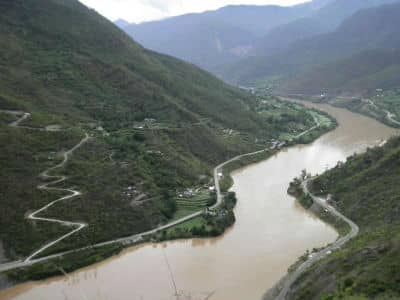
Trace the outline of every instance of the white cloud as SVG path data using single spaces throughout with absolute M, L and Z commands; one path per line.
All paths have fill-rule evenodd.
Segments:
M 90 7 L 95 9 L 101 14 L 105 16 L 111 20 L 115 20 L 121 18 L 131 22 L 140 22 L 158 19 L 188 13 L 216 9 L 231 4 L 248 4 L 263 5 L 267 4 L 290 5 L 307 1 L 308 0 L 80 0 L 81 2 Z

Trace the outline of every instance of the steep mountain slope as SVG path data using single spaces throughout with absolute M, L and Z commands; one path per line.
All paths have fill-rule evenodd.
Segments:
M 32 117 L 26 120 L 22 125 L 40 128 L 55 123 L 67 130 L 60 132 L 46 132 L 12 128 L 6 125 L 13 120 L 2 113 L 1 140 L 1 170 L 8 176 L 1 179 L 1 223 L 0 237 L 10 258 L 24 256 L 66 230 L 63 226 L 39 223 L 34 226 L 23 218 L 27 211 L 39 208 L 56 196 L 36 189 L 41 182 L 38 174 L 59 160 L 61 151 L 68 149 L 78 142 L 85 131 L 96 137 L 80 148 L 64 171 L 71 178 L 66 184 L 79 186 L 84 192 L 83 198 L 64 203 L 47 211 L 48 216 L 63 216 L 68 220 L 85 220 L 91 225 L 80 236 L 70 238 L 60 249 L 139 232 L 166 221 L 174 212 L 173 196 L 175 189 L 193 185 L 201 174 L 209 174 L 212 165 L 235 152 L 248 147 L 240 143 L 234 147 L 217 134 L 219 129 L 230 128 L 240 131 L 260 132 L 264 122 L 252 110 L 252 101 L 249 96 L 218 81 L 204 72 L 175 59 L 147 51 L 106 20 L 76 1 L 45 0 L 41 1 L 1 1 L 0 6 L 0 42 L 2 50 L 0 54 L 0 109 L 22 110 L 32 113 Z M 123 194 L 129 185 L 140 193 L 132 198 Z M 212 120 L 213 130 L 207 126 L 207 120 Z M 145 130 L 144 126 L 152 126 L 153 130 Z M 140 196 L 142 202 L 133 201 Z
M 251 54 L 264 56 L 271 55 L 283 50 L 292 44 L 297 41 L 333 31 L 339 26 L 341 22 L 360 10 L 389 3 L 396 2 L 396 0 L 337 0 L 322 7 L 311 14 L 310 16 L 296 20 L 273 29 L 263 38 L 257 43 L 254 50 Z
M 2 26 L 1 79 L 3 83 L 2 96 L 24 105 L 27 110 L 33 111 L 39 108 L 59 114 L 66 114 L 88 118 L 97 118 L 109 126 L 111 122 L 118 127 L 126 122 L 141 121 L 146 117 L 160 120 L 177 121 L 183 122 L 196 120 L 200 117 L 209 117 L 213 115 L 230 123 L 231 116 L 223 117 L 222 111 L 239 113 L 247 116 L 246 124 L 254 125 L 258 122 L 245 103 L 248 96 L 216 80 L 204 72 L 174 59 L 147 51 L 105 20 L 93 12 L 82 7 L 74 1 L 46 1 L 41 9 L 29 1 L 25 4 L 7 1 L 0 3 L 4 12 L 1 17 Z M 30 88 L 15 90 L 10 80 L 23 83 Z M 47 95 L 41 95 L 37 92 L 32 98 L 32 91 L 46 91 Z M 112 110 L 115 120 L 109 120 L 108 109 Z M 7 93 L 15 96 L 7 98 Z M 63 13 L 66 15 L 54 19 Z M 247 112 L 241 112 L 247 107 Z
M 134 24 L 124 28 L 127 33 L 146 47 L 157 51 L 175 56 L 207 69 L 211 69 L 216 65 L 228 63 L 235 61 L 239 58 L 247 55 L 251 50 L 256 39 L 275 27 L 307 15 L 327 2 L 322 0 L 291 7 L 269 6 L 228 6 L 215 11 L 211 11 L 199 14 L 191 14 L 169 18 L 164 20 L 144 23 L 138 25 Z
M 298 74 L 303 71 L 322 64 L 332 62 L 338 59 L 343 59 L 361 51 L 377 49 L 397 49 L 400 45 L 397 30 L 400 11 L 400 5 L 397 3 L 366 9 L 358 12 L 343 22 L 335 32 L 330 33 L 299 41 L 293 44 L 287 50 L 275 55 L 264 57 L 256 57 L 250 58 L 230 67 L 225 68 L 222 72 L 222 76 L 228 80 L 234 82 L 240 82 L 246 84 L 254 83 L 255 81 L 273 76 Z M 233 70 L 239 70 L 239 72 L 233 72 Z
M 360 234 L 342 249 L 335 252 L 313 267 L 295 283 L 289 299 L 322 299 L 326 300 L 347 299 L 400 299 L 400 275 L 398 271 L 400 267 L 400 204 L 399 194 L 400 156 L 400 138 L 389 141 L 383 148 L 370 149 L 366 154 L 350 157 L 346 163 L 340 165 L 324 174 L 312 183 L 314 192 L 333 195 L 332 202 L 341 212 L 360 226 Z
M 314 95 L 325 93 L 332 95 L 369 95 L 377 89 L 391 89 L 399 86 L 400 82 L 400 50 L 367 50 L 344 59 L 319 66 L 309 71 L 296 76 L 285 82 L 279 87 L 278 92 L 283 93 Z
M 142 44 L 151 49 L 174 56 L 208 69 L 219 62 L 226 63 L 234 61 L 236 57 L 246 54 L 249 50 L 256 35 L 237 26 L 228 24 L 212 19 L 205 22 L 197 16 L 190 16 L 179 17 L 179 20 L 169 19 L 163 21 L 147 23 L 125 27 L 124 30 Z
M 315 57 L 314 61 L 327 62 L 303 74 L 298 75 L 288 81 L 281 87 L 281 91 L 310 94 L 318 93 L 325 91 L 335 94 L 346 92 L 353 94 L 367 94 L 378 88 L 383 88 L 387 89 L 397 87 L 400 83 L 399 71 L 400 52 L 394 49 L 400 49 L 400 40 L 397 29 L 399 25 L 400 11 L 400 4 L 393 4 L 374 9 L 362 11 L 342 24 L 337 32 L 309 42 L 309 54 Z
M 196 67 L 173 58 L 146 50 L 103 17 L 74 0 L 12 0 L 0 2 L 0 143 L 0 167 L 3 175 L 0 181 L 0 239 L 9 259 L 17 259 L 26 257 L 45 244 L 69 232 L 71 228 L 58 224 L 24 218 L 62 196 L 66 189 L 82 192 L 67 201 L 61 201 L 41 212 L 39 216 L 87 225 L 82 230 L 43 252 L 42 255 L 91 244 L 144 231 L 189 213 L 177 205 L 177 197 L 187 189 L 203 189 L 207 200 L 212 199 L 205 186 L 212 185 L 212 167 L 235 155 L 267 147 L 270 140 L 284 133 L 291 133 L 299 126 L 300 131 L 314 125 L 313 117 L 298 108 L 284 107 L 280 113 L 274 105 L 264 104 L 275 111 L 266 117 L 257 112 L 259 101 L 248 93 L 229 86 Z M 43 172 L 49 168 L 51 175 L 67 176 L 67 179 L 53 185 L 63 189 L 50 192 L 40 187 L 49 179 Z M 56 169 L 52 168 L 63 161 L 68 152 L 68 163 Z M 91 138 L 83 144 L 77 144 L 87 133 Z

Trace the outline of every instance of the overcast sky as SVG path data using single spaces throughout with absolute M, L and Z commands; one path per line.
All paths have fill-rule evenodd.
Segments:
M 101 14 L 113 21 L 120 18 L 124 19 L 128 21 L 137 23 L 152 20 L 193 12 L 201 12 L 207 10 L 216 9 L 231 4 L 250 4 L 263 5 L 268 4 L 291 5 L 308 1 L 306 0 L 79 0 L 88 6 L 95 9 Z

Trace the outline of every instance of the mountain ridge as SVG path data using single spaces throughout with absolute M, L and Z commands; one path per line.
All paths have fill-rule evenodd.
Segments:
M 188 61 L 209 70 L 213 70 L 214 65 L 229 63 L 251 52 L 255 40 L 277 25 L 283 24 L 308 14 L 331 0 L 326 0 L 296 5 L 292 7 L 285 7 L 274 5 L 261 6 L 241 5 L 235 5 L 227 6 L 217 10 L 200 13 L 195 13 L 172 17 L 158 21 L 147 22 L 125 27 L 124 29 L 131 37 L 150 49 L 168 54 Z
M 398 21 L 400 4 L 396 3 L 362 10 L 347 19 L 340 25 L 336 31 L 302 40 L 295 43 L 288 49 L 279 54 L 276 54 L 269 57 L 254 57 L 228 67 L 221 72 L 221 76 L 232 83 L 253 84 L 255 81 L 274 76 L 282 76 L 291 79 L 291 75 L 300 77 L 303 72 L 308 71 L 314 67 L 320 67 L 326 64 L 332 63 L 332 69 L 337 60 L 344 59 L 363 51 L 380 49 L 387 50 L 399 48 L 400 45 L 398 36 L 396 33 L 396 25 Z M 363 26 L 366 22 L 369 26 Z M 239 71 L 233 73 L 234 69 Z
M 45 224 L 24 218 L 27 212 L 41 211 L 40 217 L 89 225 L 39 254 L 45 256 L 137 234 L 205 209 L 214 199 L 208 188 L 213 186 L 213 168 L 220 163 L 238 155 L 272 147 L 271 140 L 301 132 L 315 124 L 314 117 L 298 106 L 278 102 L 282 109 L 276 109 L 277 98 L 265 97 L 265 104 L 249 92 L 230 86 L 197 67 L 172 57 L 147 50 L 106 19 L 75 0 L 17 0 L 0 2 L 0 87 L 0 168 L 6 175 L 0 179 L 1 200 L 0 239 L 8 259 L 17 261 L 29 257 L 44 245 L 68 233 L 59 222 Z M 65 180 L 53 184 L 60 188 L 51 192 L 35 188 L 44 184 L 43 170 L 51 170 Z M 68 201 L 59 201 L 51 207 L 45 206 L 57 199 L 63 199 L 59 192 L 66 191 L 66 187 L 75 187 L 80 196 Z M 226 220 L 217 220 L 202 234 L 215 235 L 225 231 Z M 53 170 L 85 135 L 92 137 L 75 151 L 62 168 Z M 191 199 L 182 204 L 179 195 L 189 190 L 201 191 L 199 203 Z M 330 128 L 321 126 L 303 140 L 312 139 Z M 35 269 L 42 276 L 57 273 L 57 269 L 47 272 L 46 265 Z M 74 269 L 82 263 L 82 256 L 73 261 Z M 94 252 L 91 262 L 99 260 Z M 19 118 L 25 111 L 29 118 Z M 8 126 L 17 122 L 22 126 Z

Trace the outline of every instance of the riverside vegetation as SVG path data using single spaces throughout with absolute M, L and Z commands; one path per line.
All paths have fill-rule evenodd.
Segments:
M 350 156 L 345 164 L 340 163 L 332 170 L 328 171 L 311 182 L 311 191 L 317 195 L 332 195 L 330 203 L 360 226 L 360 234 L 339 250 L 314 265 L 296 281 L 289 295 L 289 299 L 322 299 L 327 300 L 346 299 L 398 299 L 400 295 L 400 279 L 398 270 L 400 269 L 400 203 L 399 198 L 400 192 L 398 183 L 400 179 L 400 138 L 396 137 L 388 141 L 386 145 L 368 150 L 365 154 Z M 296 183 L 291 186 L 292 193 L 296 191 Z
M 288 194 L 296 198 L 302 206 L 306 209 L 310 211 L 317 216 L 322 220 L 327 223 L 333 226 L 338 232 L 340 236 L 344 236 L 348 233 L 350 229 L 348 224 L 339 219 L 335 217 L 329 212 L 313 201 L 311 195 L 304 193 L 302 185 L 303 181 L 311 176 L 304 170 L 300 176 L 292 181 L 288 189 Z
M 188 212 L 188 207 L 181 206 L 176 197 L 182 190 L 212 185 L 212 168 L 219 163 L 240 154 L 272 147 L 272 140 L 295 141 L 296 135 L 315 125 L 315 117 L 327 120 L 324 115 L 297 105 L 286 104 L 272 97 L 257 97 L 227 85 L 197 68 L 170 57 L 146 50 L 101 16 L 74 0 L 47 0 L 39 2 L 31 0 L 1 1 L 0 32 L 0 109 L 26 111 L 32 115 L 20 125 L 41 128 L 55 124 L 60 131 L 51 132 L 8 127 L 15 117 L 0 112 L 0 168 L 5 175 L 0 180 L 1 201 L 0 238 L 9 260 L 23 259 L 44 244 L 66 233 L 68 228 L 55 224 L 27 221 L 24 215 L 42 207 L 60 196 L 57 192 L 48 193 L 35 188 L 44 181 L 37 175 L 62 160 L 62 153 L 76 144 L 87 132 L 92 138 L 74 153 L 64 168 L 54 171 L 54 175 L 66 175 L 69 179 L 59 184 L 65 188 L 73 187 L 82 192 L 81 196 L 54 206 L 43 212 L 41 216 L 88 223 L 87 227 L 45 251 L 42 255 L 48 255 L 142 232 L 166 223 Z M 208 216 L 180 226 L 192 226 L 190 231 L 194 236 L 219 234 L 234 221 L 232 210 L 235 201 L 233 194 L 228 194 L 227 201 L 221 209 L 224 218 Z M 117 252 L 119 247 L 107 247 L 100 250 L 87 250 L 87 255 L 71 255 L 56 260 L 58 265 L 69 271 Z M 44 264 L 8 273 L 10 279 L 17 280 L 37 279 L 56 274 L 58 269 L 48 264 Z M 327 124 L 309 133 L 312 139 L 333 127 L 335 123 L 329 118 Z M 189 209 L 205 209 L 213 195 L 208 195 Z
M 400 128 L 400 89 L 393 89 L 385 91 L 382 89 L 378 89 L 369 95 L 364 97 L 354 97 L 350 98 L 336 97 L 329 99 L 329 103 L 335 106 L 342 107 L 374 118 L 389 126 Z

